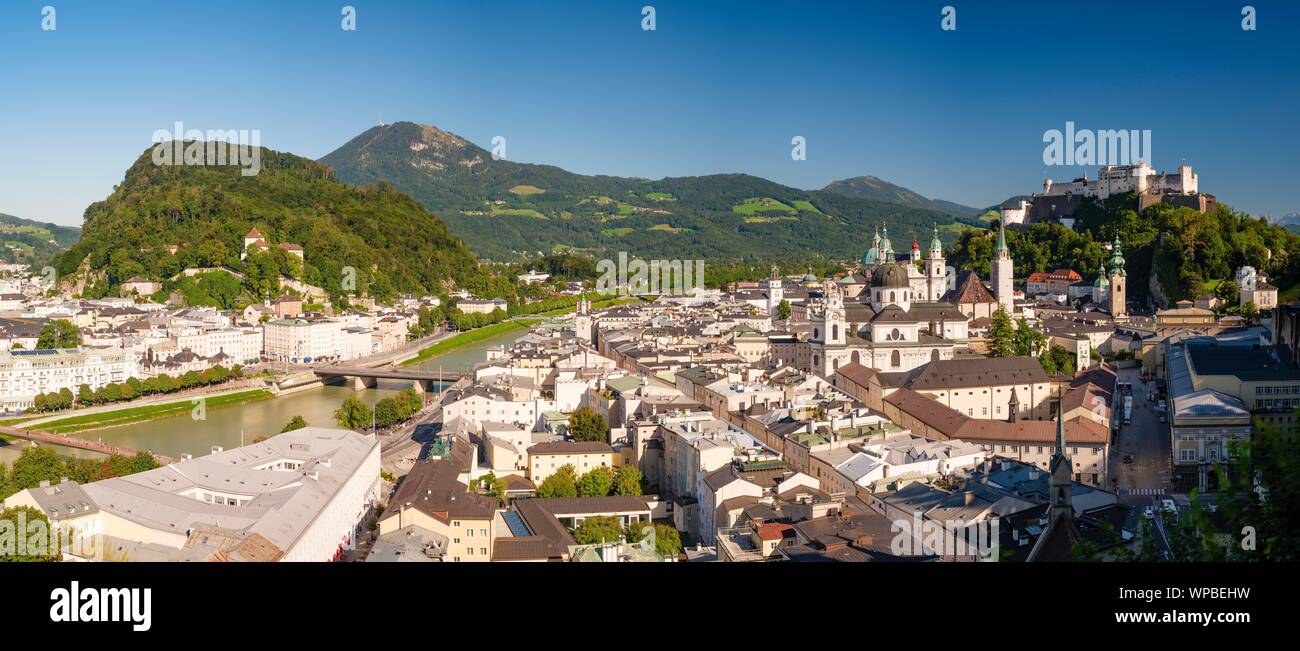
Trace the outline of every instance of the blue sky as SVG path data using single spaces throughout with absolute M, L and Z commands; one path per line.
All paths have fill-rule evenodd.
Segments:
M 1060 180 L 1079 175 L 1081 168 L 1043 167 L 1043 133 L 1072 121 L 1081 129 L 1151 129 L 1156 168 L 1194 164 L 1203 190 L 1244 211 L 1278 215 L 1300 209 L 1294 176 L 1300 165 L 1300 3 L 1257 0 L 1258 30 L 1241 30 L 1241 2 L 1161 2 L 1150 0 L 1033 3 L 959 0 L 878 2 L 597 0 L 587 1 L 284 1 L 278 2 L 5 0 L 0 3 L 0 116 L 5 146 L 0 161 L 0 213 L 77 225 L 87 204 L 105 197 L 156 131 L 179 121 L 198 129 L 259 129 L 265 146 L 318 159 L 380 119 L 437 125 L 487 147 L 494 136 L 506 136 L 511 160 L 554 164 L 576 172 L 656 177 L 744 171 L 805 189 L 863 173 L 875 175 L 930 196 L 981 207 L 1040 187 L 1044 175 Z M 340 8 L 347 3 L 357 8 L 357 31 L 342 31 Z M 57 11 L 57 31 L 41 31 L 41 8 L 51 3 Z M 941 31 L 941 7 L 957 8 L 957 30 Z M 641 6 L 656 7 L 657 30 L 641 30 Z M 807 138 L 807 160 L 792 161 L 790 139 Z

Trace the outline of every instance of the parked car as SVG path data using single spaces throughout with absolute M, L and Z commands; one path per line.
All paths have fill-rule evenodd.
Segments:
M 1154 510 L 1149 506 L 1144 509 L 1144 517 L 1148 519 L 1154 519 L 1155 515 Z

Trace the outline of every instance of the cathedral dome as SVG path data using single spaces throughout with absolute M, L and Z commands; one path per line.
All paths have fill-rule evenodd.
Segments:
M 896 263 L 891 262 L 880 265 L 872 272 L 871 283 L 872 288 L 909 288 L 910 284 L 907 271 Z

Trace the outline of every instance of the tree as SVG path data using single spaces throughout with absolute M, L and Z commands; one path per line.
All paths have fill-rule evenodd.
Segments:
M 629 464 L 625 464 L 618 467 L 615 473 L 612 490 L 612 495 L 625 496 L 638 496 L 642 495 L 642 483 L 643 475 L 636 466 Z
M 667 524 L 642 521 L 630 524 L 625 531 L 625 537 L 628 542 L 633 543 L 641 542 L 647 534 L 653 533 L 656 552 L 665 557 L 675 557 L 681 550 L 680 532 Z
M 364 429 L 370 426 L 372 421 L 372 412 L 371 408 L 355 396 L 349 396 L 334 413 L 335 420 L 339 427 L 356 430 Z
M 787 320 L 791 318 L 792 310 L 789 301 L 783 298 L 777 306 L 777 313 L 776 315 L 779 320 Z
M 1041 331 L 1031 328 L 1023 317 L 1017 320 L 1014 339 L 1015 343 L 1016 355 L 1023 356 L 1036 356 L 1046 344 L 1046 335 Z
M 576 472 L 572 464 L 565 464 L 554 473 L 545 479 L 537 488 L 536 496 L 540 498 L 563 498 L 576 497 L 578 494 L 576 486 Z
M 37 349 L 72 348 L 78 347 L 83 343 L 80 329 L 70 321 L 65 319 L 56 319 L 47 323 L 40 331 L 37 344 Z
M 576 483 L 577 496 L 588 497 L 601 497 L 609 495 L 612 488 L 614 475 L 612 470 L 607 467 L 597 467 L 582 475 Z
M 986 338 L 988 349 L 988 356 L 993 357 L 1008 357 L 1016 355 L 1016 334 L 1009 316 L 1003 306 L 999 306 L 993 314 Z
M 38 487 L 41 481 L 49 481 L 56 484 L 62 477 L 67 476 L 67 470 L 64 462 L 52 449 L 42 446 L 33 445 L 23 449 L 18 459 L 14 460 L 11 475 L 11 488 L 15 491 Z
M 152 454 L 146 451 L 140 451 L 130 459 L 130 470 L 128 474 L 132 474 L 155 469 L 160 466 Z
M 0 534 L 0 562 L 55 562 L 61 559 L 61 553 L 56 549 L 50 548 L 57 542 L 54 531 L 47 516 L 39 510 L 28 506 L 17 506 L 0 511 L 0 532 L 8 531 L 9 542 L 3 541 L 7 534 Z M 16 540 L 21 535 L 27 543 L 24 548 L 27 554 L 9 553 L 16 550 L 7 550 L 3 548 Z M 20 521 L 25 527 L 19 527 Z M 31 553 L 42 551 L 47 553 Z
M 617 517 L 613 516 L 591 516 L 584 519 L 573 532 L 574 538 L 579 544 L 585 545 L 618 542 L 622 540 L 623 532 Z
M 1039 360 L 1047 374 L 1052 375 L 1058 374 L 1073 375 L 1076 371 L 1076 359 L 1073 353 L 1061 346 L 1052 346 L 1050 350 L 1040 356 Z
M 573 441 L 608 442 L 609 427 L 604 418 L 598 413 L 588 407 L 580 407 L 572 412 L 569 419 L 568 432 Z
M 281 433 L 287 432 L 307 427 L 308 425 L 304 418 L 300 415 L 296 415 L 282 428 Z

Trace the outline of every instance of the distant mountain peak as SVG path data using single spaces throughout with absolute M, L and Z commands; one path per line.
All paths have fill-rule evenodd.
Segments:
M 894 184 L 872 175 L 865 175 L 832 182 L 823 188 L 824 191 L 851 197 L 871 199 L 913 207 L 939 211 L 954 216 L 969 216 L 979 213 L 977 209 L 948 201 L 928 198 L 907 188 Z

